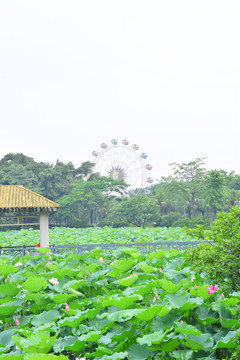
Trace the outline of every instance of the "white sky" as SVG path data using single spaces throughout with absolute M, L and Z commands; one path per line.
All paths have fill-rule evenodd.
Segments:
M 138 143 L 142 152 L 148 153 L 148 162 L 153 165 L 152 175 L 154 179 L 171 174 L 171 168 L 168 164 L 173 162 L 184 163 L 200 157 L 208 157 L 205 162 L 208 169 L 222 169 L 240 174 L 239 134 L 240 130 L 240 0 L 234 0 L 87 0 L 0 0 L 0 115 L 1 127 L 0 158 L 9 153 L 21 152 L 39 161 L 54 163 L 58 159 L 64 162 L 72 161 L 76 167 L 85 161 L 93 161 L 92 151 L 100 149 L 101 142 L 110 143 L 113 138 L 120 140 L 127 138 L 131 144 Z

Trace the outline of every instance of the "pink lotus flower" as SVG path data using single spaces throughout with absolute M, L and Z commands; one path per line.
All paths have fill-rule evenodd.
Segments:
M 219 289 L 218 285 L 216 283 L 214 286 L 212 285 L 206 287 L 208 291 L 208 292 L 211 296 L 213 293 L 218 291 Z
M 97 298 L 97 304 L 100 304 L 100 300 L 101 299 Z
M 68 312 L 70 309 L 70 308 L 68 304 L 66 304 L 65 308 Z
M 50 262 L 48 262 L 44 265 L 48 266 L 46 265 L 51 265 L 53 263 Z
M 157 300 L 156 296 L 154 296 L 153 300 L 154 304 Z
M 15 323 L 15 325 L 19 326 L 20 324 L 20 322 L 18 318 L 16 318 Z
M 194 288 L 197 289 L 197 284 L 196 285 L 195 283 Z
M 162 272 L 162 268 L 160 266 L 159 270 L 160 274 Z
M 59 282 L 60 281 L 56 278 L 52 277 L 53 278 L 49 279 L 49 282 L 53 284 L 54 285 L 58 284 Z
M 20 262 L 16 263 L 14 266 L 16 267 L 24 265 Z
M 221 297 L 224 298 L 224 294 L 222 293 L 221 292 Z
M 99 259 L 100 262 L 104 262 L 103 258 L 101 256 Z

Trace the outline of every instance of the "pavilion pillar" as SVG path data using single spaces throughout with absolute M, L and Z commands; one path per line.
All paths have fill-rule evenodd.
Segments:
M 49 246 L 49 228 L 48 211 L 46 210 L 41 210 L 39 215 L 40 233 L 40 246 L 46 248 L 50 247 Z

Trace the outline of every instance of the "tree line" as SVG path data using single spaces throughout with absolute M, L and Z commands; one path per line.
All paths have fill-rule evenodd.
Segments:
M 53 226 L 85 227 L 90 226 L 163 226 L 181 226 L 194 227 L 199 224 L 209 227 L 216 218 L 218 212 L 224 211 L 229 212 L 232 207 L 240 204 L 240 175 L 233 171 L 229 173 L 223 170 L 206 170 L 204 166 L 204 158 L 198 158 L 188 163 L 181 164 L 177 163 L 170 164 L 173 174 L 162 178 L 158 183 L 146 188 L 139 194 L 134 196 L 128 190 L 128 185 L 124 181 L 102 176 L 93 172 L 94 164 L 88 161 L 84 162 L 77 169 L 71 162 L 65 163 L 58 160 L 54 164 L 41 162 L 37 162 L 32 158 L 20 153 L 13 154 L 11 153 L 4 156 L 0 161 L 0 185 L 21 185 L 59 203 L 61 207 L 57 213 L 51 214 L 50 221 Z

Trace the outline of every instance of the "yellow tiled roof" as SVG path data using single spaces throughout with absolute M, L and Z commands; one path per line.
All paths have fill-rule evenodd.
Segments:
M 41 209 L 56 210 L 60 205 L 20 185 L 0 185 L 0 210 L 11 209 L 16 210 L 21 209 L 21 210 L 33 208 L 36 209 Z

